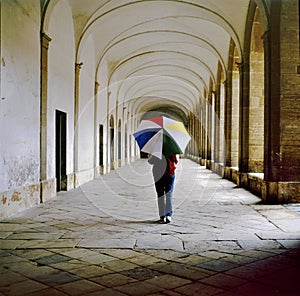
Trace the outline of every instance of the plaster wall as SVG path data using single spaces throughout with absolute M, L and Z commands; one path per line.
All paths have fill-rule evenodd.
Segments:
M 73 172 L 73 163 L 74 156 L 73 152 L 74 136 L 74 89 L 75 73 L 74 69 L 75 61 L 75 49 L 74 32 L 71 9 L 69 6 L 68 1 L 64 0 L 58 3 L 53 11 L 49 27 L 49 31 L 48 35 L 52 38 L 49 47 L 48 66 L 49 64 L 48 75 L 48 124 L 48 149 L 47 178 L 55 178 L 55 111 L 58 110 L 67 113 L 67 175 Z
M 34 0 L 30 0 L 20 5 L 5 0 L 1 5 L 1 102 L 0 100 L 1 116 L 1 130 L 1 155 L 0 178 L 0 191 L 4 191 L 10 189 L 39 182 L 39 69 L 40 65 L 38 57 L 40 53 L 39 50 L 39 5 Z
M 39 202 L 39 190 L 40 156 L 39 144 L 40 120 L 39 116 L 40 110 L 40 38 L 40 3 L 34 0 L 28 0 L 20 3 L 15 1 L 1 1 L 1 89 L 0 112 L 0 182 L 1 202 L 0 217 L 10 215 L 31 205 Z M 26 186 L 32 192 L 28 195 L 24 193 Z

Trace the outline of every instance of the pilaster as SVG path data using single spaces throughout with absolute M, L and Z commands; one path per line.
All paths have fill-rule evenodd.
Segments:
M 41 90 L 40 95 L 41 93 L 40 102 L 40 180 L 42 181 L 47 179 L 47 117 L 48 95 L 48 53 L 49 45 L 51 38 L 44 33 L 41 33 Z
M 83 63 L 76 63 L 75 66 L 75 79 L 74 100 L 74 186 L 77 187 L 78 185 L 77 178 L 77 174 L 79 166 L 78 167 L 79 162 L 78 147 L 78 131 L 79 111 L 79 93 L 80 75 L 80 71 L 82 68 Z
M 237 63 L 240 75 L 240 95 L 239 116 L 239 127 L 240 125 L 239 134 L 239 172 L 248 172 L 249 152 L 249 55 L 246 61 L 242 63 Z
M 94 176 L 95 178 L 99 176 L 100 175 L 99 156 L 99 140 L 100 142 L 99 136 L 99 132 L 98 113 L 98 92 L 100 84 L 96 81 L 95 80 L 94 91 Z

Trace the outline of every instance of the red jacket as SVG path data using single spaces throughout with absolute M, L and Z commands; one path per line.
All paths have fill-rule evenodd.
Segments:
M 165 175 L 172 176 L 175 174 L 176 166 L 178 162 L 177 156 L 175 155 L 167 157 L 166 156 L 167 163 L 167 167 L 165 173 Z
M 176 165 L 178 162 L 177 156 L 175 155 L 166 157 L 162 157 L 162 159 L 160 159 L 156 157 L 151 155 L 149 159 L 148 160 L 149 164 L 153 165 L 153 169 L 152 169 L 154 177 L 156 181 L 160 179 L 163 176 L 173 176 L 175 173 Z

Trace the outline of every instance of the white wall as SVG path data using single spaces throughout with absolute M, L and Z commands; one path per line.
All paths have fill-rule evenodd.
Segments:
M 78 166 L 77 171 L 82 173 L 80 178 L 79 176 L 79 185 L 93 178 L 94 158 L 94 100 L 95 78 L 95 74 L 96 68 L 95 61 L 94 46 L 92 38 L 88 38 L 85 43 L 83 53 L 78 62 L 83 62 L 79 77 L 79 103 L 78 126 L 76 127 L 78 132 Z
M 1 88 L 0 111 L 0 193 L 5 191 L 39 182 L 40 164 L 39 136 L 40 128 L 40 33 L 40 5 L 38 1 L 32 0 L 27 0 L 20 3 L 13 1 L 1 1 Z
M 48 120 L 47 124 L 48 132 L 48 149 L 47 178 L 55 178 L 55 111 L 56 109 L 67 113 L 67 174 L 73 173 L 74 153 L 74 103 L 75 59 L 75 49 L 74 32 L 71 8 L 66 0 L 60 0 L 53 10 L 49 26 L 49 32 L 46 32 L 52 40 L 49 45 L 48 60 Z

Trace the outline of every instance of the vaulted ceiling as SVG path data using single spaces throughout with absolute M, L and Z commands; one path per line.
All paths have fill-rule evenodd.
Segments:
M 135 112 L 144 112 L 148 110 L 173 106 L 178 108 L 185 113 L 194 109 L 197 103 L 203 98 L 205 90 L 209 88 L 210 80 L 215 85 L 218 66 L 220 63 L 226 79 L 226 72 L 230 39 L 234 41 L 239 55 L 241 58 L 249 0 L 192 0 L 188 1 L 176 0 L 110 0 L 68 0 L 72 9 L 76 37 L 77 57 L 79 61 L 87 39 L 91 37 L 94 42 L 99 80 L 101 67 L 108 65 L 108 84 L 118 83 L 119 100 L 131 101 L 134 105 Z

